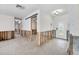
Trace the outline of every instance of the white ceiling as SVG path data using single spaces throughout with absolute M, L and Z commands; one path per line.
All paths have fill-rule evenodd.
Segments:
M 47 13 L 52 12 L 54 10 L 63 8 L 64 9 L 69 9 L 69 6 L 72 6 L 70 4 L 68 5 L 54 4 L 39 4 L 41 5 L 37 4 L 20 4 L 22 5 L 26 8 L 24 10 L 16 8 L 16 4 L 0 4 L 0 14 L 4 14 L 18 17 L 24 17 L 33 12 L 36 10 L 40 9 L 42 12 Z
M 23 4 L 21 5 L 25 7 L 25 9 L 22 9 L 16 8 L 16 4 L 0 4 L 0 14 L 4 14 L 13 16 L 20 17 L 24 17 L 30 13 L 38 9 L 35 7 L 38 5 L 33 5 L 31 4 L 27 5 L 29 4 L 23 5 Z

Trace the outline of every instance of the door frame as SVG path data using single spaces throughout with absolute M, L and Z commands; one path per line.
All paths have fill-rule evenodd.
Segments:
M 36 17 L 36 35 L 37 33 L 37 18 L 38 14 L 37 13 L 35 14 L 30 17 L 31 19 L 31 33 L 33 36 L 32 25 L 32 18 Z

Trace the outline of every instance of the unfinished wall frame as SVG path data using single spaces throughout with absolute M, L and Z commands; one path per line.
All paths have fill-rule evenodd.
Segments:
M 35 15 L 31 16 L 31 29 L 32 35 L 36 35 L 37 33 L 37 15 L 39 14 L 33 14 Z
M 31 31 L 21 30 L 21 36 L 27 38 L 27 40 L 31 40 L 31 35 L 32 37 Z
M 32 40 L 33 35 L 37 36 L 37 16 L 38 14 L 37 13 L 27 18 L 24 19 L 26 20 L 30 20 L 30 30 L 21 30 L 21 34 L 22 36 L 28 38 L 26 39 Z M 28 19 L 29 18 L 31 19 Z M 34 23 L 33 24 L 33 22 L 34 22 Z
M 35 40 L 37 41 L 37 45 L 39 45 L 39 46 L 47 42 L 53 38 L 52 33 L 53 35 L 53 30 L 45 31 L 41 32 L 40 29 L 40 24 L 37 24 L 41 22 L 39 22 L 40 20 L 40 16 L 39 18 L 40 13 L 38 12 L 36 12 L 34 13 L 28 17 L 24 19 L 27 20 L 29 18 L 31 18 L 31 29 L 30 27 L 31 31 L 22 30 L 21 33 L 21 35 L 27 38 L 29 38 L 29 40 L 32 40 L 33 36 L 35 35 L 36 39 Z M 36 30 L 33 30 L 32 27 L 32 21 L 34 18 L 35 16 L 36 18 L 36 23 L 37 21 L 36 25 L 35 29 L 36 27 Z M 34 32 L 38 32 L 35 34 L 34 33 Z

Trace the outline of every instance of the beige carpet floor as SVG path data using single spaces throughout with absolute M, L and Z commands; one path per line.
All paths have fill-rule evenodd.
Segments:
M 20 36 L 21 35 L 16 35 L 15 39 L 8 40 L 4 41 L 0 41 L 0 55 L 67 55 L 66 49 L 67 47 L 67 41 L 60 39 L 53 39 L 48 42 L 45 44 L 41 46 L 37 46 L 36 40 L 33 39 L 32 41 L 26 40 L 28 39 Z

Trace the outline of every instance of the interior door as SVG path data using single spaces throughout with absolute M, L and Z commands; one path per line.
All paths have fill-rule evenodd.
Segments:
M 66 39 L 67 35 L 66 37 L 66 29 L 64 24 L 62 23 L 58 23 L 56 29 L 56 38 Z

